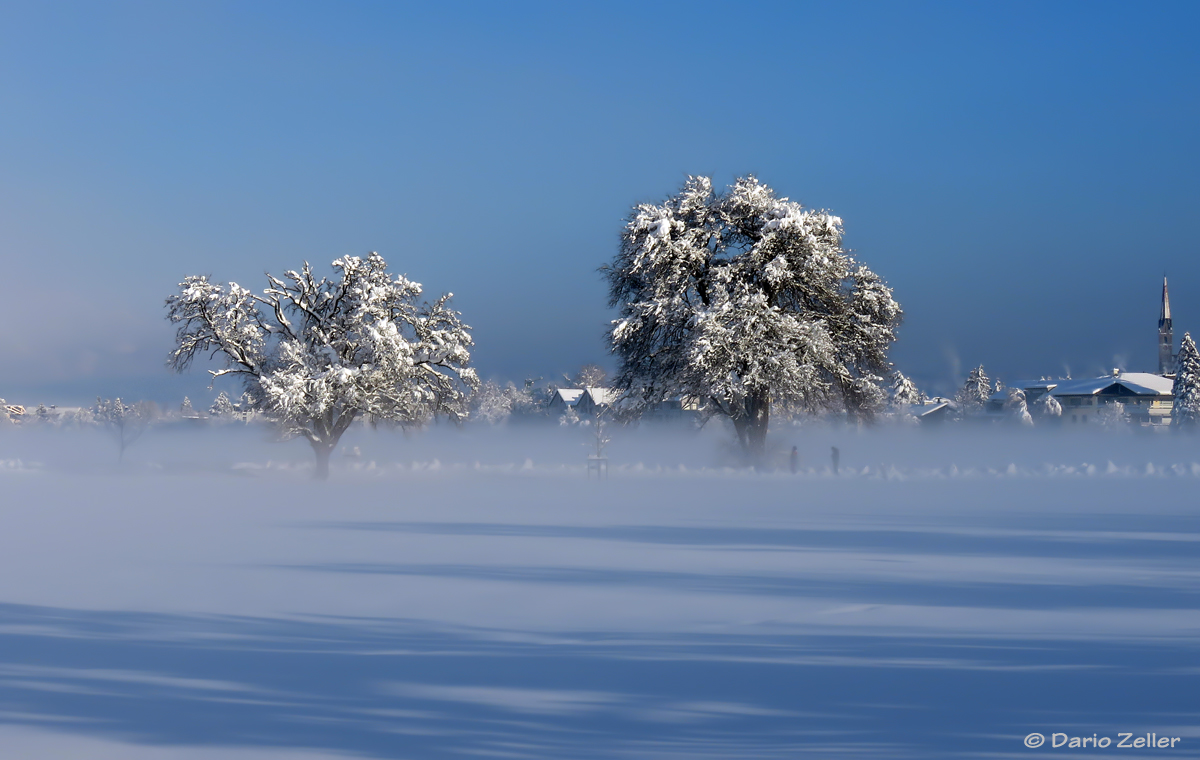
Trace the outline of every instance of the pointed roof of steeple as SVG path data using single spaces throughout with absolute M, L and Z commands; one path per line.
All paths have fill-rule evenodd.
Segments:
M 1166 276 L 1164 276 L 1163 290 L 1162 295 L 1162 301 L 1160 315 L 1160 325 L 1171 319 L 1168 291 L 1167 280 Z

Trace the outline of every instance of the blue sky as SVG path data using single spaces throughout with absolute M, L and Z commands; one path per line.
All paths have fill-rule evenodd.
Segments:
M 208 398 L 203 372 L 173 378 L 162 365 L 172 340 L 161 303 L 186 274 L 202 273 L 261 289 L 262 273 L 374 250 L 434 293 L 449 290 L 476 334 L 476 363 L 485 378 L 554 377 L 587 361 L 608 361 L 601 337 L 610 314 L 597 268 L 614 255 L 622 218 L 634 203 L 666 197 L 690 174 L 710 174 L 721 184 L 753 172 L 782 194 L 844 217 L 849 248 L 891 282 L 907 316 L 892 358 L 927 389 L 946 391 L 980 361 L 1001 378 L 1154 368 L 1158 292 L 1164 272 L 1170 275 L 1177 333 L 1200 328 L 1200 236 L 1195 223 L 1200 190 L 1198 12 L 1193 4 L 1019 3 L 693 3 L 574 4 L 28 4 L 0 6 L 0 394 L 20 402 L 85 400 L 98 394 L 176 400 L 185 393 Z

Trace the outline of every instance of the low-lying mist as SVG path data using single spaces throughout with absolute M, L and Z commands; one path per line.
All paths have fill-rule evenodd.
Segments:
M 833 476 L 833 448 L 838 450 L 838 477 L 948 477 L 972 475 L 1200 475 L 1200 437 L 1166 429 L 1081 427 L 1023 428 L 998 424 L 958 424 L 929 428 L 889 425 L 855 426 L 818 422 L 776 425 L 769 436 L 767 455 L 751 467 L 739 448 L 731 426 L 715 419 L 702 429 L 658 424 L 606 427 L 603 454 L 608 460 L 609 476 L 683 473 L 792 475 L 794 446 L 797 477 Z M 11 426 L 0 428 L 0 465 L 9 469 L 138 473 L 156 472 L 250 474 L 284 470 L 299 476 L 312 469 L 313 452 L 303 439 L 284 440 L 268 425 L 261 423 L 198 424 L 174 422 L 152 426 L 127 451 L 119 463 L 117 443 L 101 428 Z M 596 454 L 596 437 L 591 427 L 533 423 L 442 425 L 416 430 L 356 425 L 343 438 L 332 459 L 333 477 L 345 479 L 417 472 L 535 472 L 585 476 L 588 457 Z

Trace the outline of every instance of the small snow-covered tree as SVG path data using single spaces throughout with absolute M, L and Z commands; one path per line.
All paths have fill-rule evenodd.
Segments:
M 91 409 L 92 419 L 112 435 L 118 445 L 119 451 L 118 461 L 122 461 L 125 450 L 140 437 L 152 421 L 154 415 L 152 406 L 146 402 L 140 402 L 134 405 L 125 405 L 120 398 L 105 400 L 97 397 L 97 405 Z
M 924 404 L 925 396 L 910 379 L 898 370 L 892 372 L 891 383 L 891 402 L 894 407 L 903 407 Z
M 1062 413 L 1062 405 L 1048 392 L 1042 395 L 1034 402 L 1033 409 L 1038 417 L 1053 418 L 1061 417 Z
M 1101 405 L 1096 414 L 1096 421 L 1103 426 L 1107 428 L 1125 428 L 1127 421 L 1125 413 L 1125 405 L 1117 401 L 1110 401 Z
M 601 366 L 590 363 L 582 366 L 571 380 L 577 388 L 602 387 L 605 383 L 607 379 L 607 373 Z
M 756 458 L 763 454 L 772 406 L 782 413 L 839 409 L 859 418 L 870 417 L 887 398 L 878 384 L 890 365 L 886 358 L 902 313 L 885 281 L 842 249 L 842 219 L 783 198 L 753 177 L 740 178 L 725 193 L 716 193 L 709 178 L 693 176 L 678 193 L 659 204 L 639 204 L 627 220 L 616 258 L 602 269 L 609 283 L 610 305 L 621 309 L 609 332 L 610 346 L 621 362 L 613 387 L 623 393 L 623 411 L 636 415 L 678 396 L 698 398 L 708 412 L 730 418 L 744 451 Z
M 1027 401 L 1025 391 L 1019 388 L 1009 388 L 1004 404 L 1004 412 L 1015 421 L 1023 425 L 1032 425 L 1033 421 L 1028 409 Z
M 267 274 L 268 286 L 260 297 L 235 283 L 220 286 L 205 276 L 188 276 L 166 303 L 169 321 L 178 324 L 177 343 L 167 362 L 175 371 L 185 371 L 198 356 L 220 355 L 226 367 L 211 372 L 213 379 L 230 374 L 243 380 L 249 406 L 280 425 L 287 435 L 304 437 L 315 451 L 317 478 L 327 478 L 330 454 L 349 426 L 360 417 L 417 426 L 443 414 L 457 420 L 466 416 L 469 393 L 479 384 L 469 365 L 470 330 L 449 306 L 450 293 L 431 303 L 419 301 L 423 287 L 402 276 L 388 275 L 385 259 L 373 252 L 366 258 L 345 256 L 332 263 L 340 277 L 316 279 L 307 262 L 301 271 L 286 271 L 281 279 Z
M 991 394 L 991 383 L 982 365 L 970 371 L 966 381 L 957 394 L 955 400 L 960 409 L 965 413 L 972 413 L 981 410 Z
M 569 426 L 578 425 L 581 423 L 581 419 L 576 409 L 569 405 L 559 417 L 559 426 Z
M 514 394 L 510 392 L 516 390 L 510 383 L 508 388 L 503 388 L 493 381 L 488 381 L 483 383 L 472 397 L 472 417 L 483 420 L 489 424 L 498 424 L 506 421 L 513 411 L 514 399 Z
M 1200 420 L 1200 352 L 1189 333 L 1185 333 L 1176 362 L 1176 374 L 1173 385 L 1174 400 L 1172 410 L 1172 425 L 1181 429 L 1196 429 Z
M 541 390 L 537 388 L 537 379 L 526 379 L 522 387 L 511 386 L 512 390 L 512 413 L 527 416 L 541 415 L 547 402 Z
M 221 391 L 214 401 L 209 410 L 209 414 L 213 417 L 221 421 L 230 421 L 235 417 L 236 411 L 232 402 L 224 391 Z

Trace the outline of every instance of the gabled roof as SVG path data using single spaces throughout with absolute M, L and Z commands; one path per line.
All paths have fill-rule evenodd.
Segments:
M 597 387 L 586 387 L 583 392 L 590 398 L 591 403 L 598 405 L 605 405 L 610 404 L 620 395 L 612 389 Z
M 550 402 L 559 401 L 568 406 L 574 406 L 585 392 L 581 389 L 570 389 L 560 388 L 555 390 L 554 396 Z
M 1173 380 L 1159 375 L 1144 373 L 1123 372 L 1118 374 L 1096 378 L 1061 381 L 1051 392 L 1052 396 L 1094 395 L 1116 386 L 1121 386 L 1135 395 L 1173 395 Z

